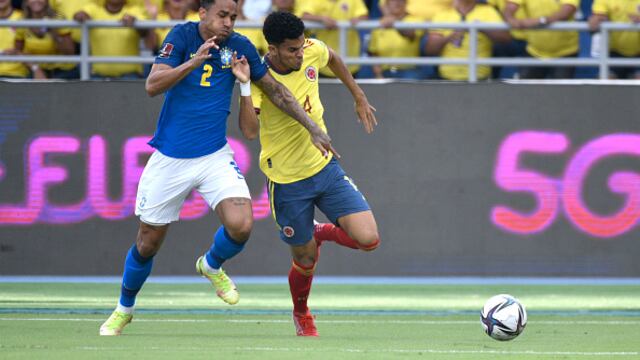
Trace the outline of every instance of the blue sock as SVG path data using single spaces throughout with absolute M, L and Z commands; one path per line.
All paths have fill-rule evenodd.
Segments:
M 231 238 L 231 237 L 223 226 L 221 226 L 214 236 L 214 242 L 209 251 L 207 252 L 206 257 L 208 264 L 215 269 L 219 269 L 225 261 L 233 257 L 240 252 L 241 252 L 244 247 L 244 243 L 240 243 Z
M 144 257 L 140 255 L 135 244 L 134 244 L 129 251 L 126 258 L 125 263 L 122 286 L 121 289 L 120 304 L 123 306 L 130 307 L 134 305 L 137 293 L 139 292 L 151 271 L 153 262 L 153 257 Z

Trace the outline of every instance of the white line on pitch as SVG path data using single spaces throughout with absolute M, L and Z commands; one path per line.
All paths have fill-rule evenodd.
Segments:
M 581 356 L 590 357 L 597 356 L 601 357 L 622 356 L 639 356 L 640 352 L 603 352 L 565 351 L 546 351 L 524 350 L 519 351 L 515 350 L 511 351 L 505 350 L 449 350 L 427 349 L 373 349 L 341 348 L 329 347 L 325 348 L 265 347 L 248 347 L 222 348 L 218 347 L 217 351 L 223 350 L 232 351 L 257 351 L 280 352 L 329 352 L 334 351 L 352 353 L 370 353 L 374 352 L 395 353 L 406 353 L 417 354 L 421 353 L 434 354 L 449 354 L 453 355 L 457 354 L 464 355 L 475 354 L 512 355 L 536 355 L 559 356 Z M 174 348 L 160 347 L 136 347 L 136 350 L 184 351 L 206 351 L 210 348 L 198 347 L 178 347 Z M 132 349 L 125 347 L 91 347 L 85 346 L 74 348 L 78 350 L 95 351 L 109 351 L 120 350 L 127 351 Z

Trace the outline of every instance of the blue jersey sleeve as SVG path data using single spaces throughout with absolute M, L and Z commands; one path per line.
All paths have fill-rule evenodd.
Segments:
M 265 75 L 268 70 L 266 65 L 260 56 L 256 48 L 248 39 L 244 38 L 244 54 L 250 66 L 250 70 L 251 74 L 250 76 L 252 81 L 256 81 L 260 79 Z
M 155 60 L 155 64 L 167 64 L 174 68 L 180 65 L 184 61 L 184 57 L 186 45 L 185 35 L 183 30 L 185 25 L 176 25 L 169 33 L 166 37 Z

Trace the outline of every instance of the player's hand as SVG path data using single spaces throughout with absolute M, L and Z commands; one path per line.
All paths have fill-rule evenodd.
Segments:
M 90 15 L 84 11 L 80 11 L 76 13 L 75 12 L 73 19 L 76 21 L 80 22 L 84 22 L 91 19 Z
M 393 26 L 396 21 L 397 20 L 395 16 L 389 15 L 387 15 L 380 19 L 380 26 L 384 28 L 389 28 Z
M 317 127 L 311 131 L 311 140 L 314 145 L 319 149 L 325 158 L 327 158 L 330 151 L 336 158 L 340 158 L 340 156 L 331 144 L 331 139 L 328 134 L 323 131 L 319 127 L 315 126 Z
M 199 48 L 193 58 L 190 60 L 192 64 L 192 68 L 198 68 L 203 62 L 212 57 L 212 54 L 210 54 L 210 49 L 214 48 L 219 50 L 219 46 L 214 42 L 218 37 L 214 36 L 204 42 Z
M 449 34 L 448 41 L 451 43 L 456 44 L 460 44 L 462 41 L 464 37 L 465 33 L 463 30 L 455 30 L 450 36 Z
M 521 19 L 520 22 L 521 27 L 520 28 L 526 29 L 533 28 L 537 28 L 547 26 L 540 23 L 540 20 L 537 18 L 531 18 L 527 19 Z
M 358 122 L 363 124 L 365 131 L 369 134 L 373 132 L 375 127 L 378 123 L 374 113 L 377 110 L 372 106 L 370 105 L 365 95 L 356 99 L 355 105 L 355 109 L 358 118 Z
M 511 28 L 520 29 L 522 28 L 522 25 L 520 19 L 511 18 L 506 20 L 508 24 Z
M 157 19 L 158 14 L 159 10 L 158 6 L 154 4 L 149 1 L 145 1 L 144 7 L 148 16 L 149 16 L 149 19 L 153 20 Z
M 250 79 L 250 67 L 246 58 L 244 55 L 238 59 L 237 56 L 237 52 L 234 51 L 232 55 L 232 72 L 237 79 L 242 83 L 247 83 Z
M 629 17 L 632 22 L 637 24 L 640 23 L 640 14 L 630 14 Z
M 323 16 L 322 22 L 327 29 L 333 29 L 337 28 L 337 21 L 331 17 L 325 16 L 324 18 Z
M 133 26 L 136 20 L 137 19 L 133 16 L 128 14 L 125 14 L 122 19 L 122 22 L 124 26 L 131 27 Z

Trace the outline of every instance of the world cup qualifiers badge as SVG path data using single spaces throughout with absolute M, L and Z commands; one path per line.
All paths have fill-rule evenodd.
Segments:
M 226 69 L 231 67 L 232 55 L 232 50 L 227 47 L 225 47 L 220 50 L 221 57 L 222 69 Z

